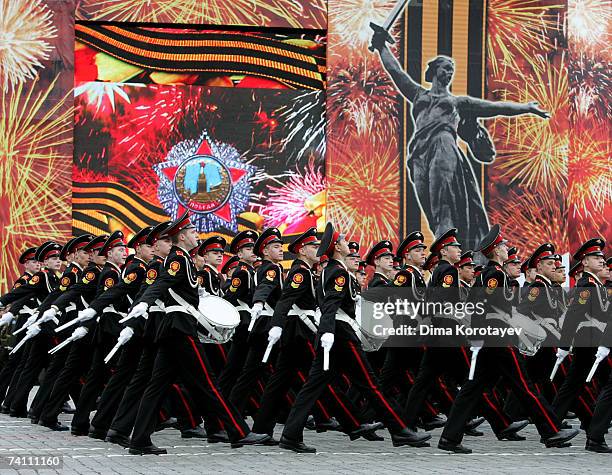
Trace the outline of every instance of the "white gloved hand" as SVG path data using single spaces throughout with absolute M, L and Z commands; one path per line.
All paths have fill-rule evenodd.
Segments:
M 57 317 L 57 313 L 58 313 L 56 308 L 51 307 L 43 313 L 40 319 L 41 324 L 42 323 L 50 321 Z
M 199 298 L 203 298 L 209 296 L 210 294 L 206 289 L 205 287 L 199 286 L 198 289 Z
M 334 340 L 334 334 L 332 333 L 324 333 L 321 337 L 320 339 L 321 345 L 324 349 L 329 349 L 333 346 Z
M 34 314 L 27 319 L 23 326 L 27 328 L 28 328 L 35 323 L 38 317 L 38 313 L 36 311 Z
M 133 329 L 130 327 L 126 327 L 122 329 L 118 338 L 118 343 L 122 344 L 120 345 L 125 345 L 132 337 L 134 333 Z
M 88 334 L 88 329 L 85 327 L 80 327 L 76 328 L 73 332 L 70 338 L 74 340 L 76 340 L 80 339 L 84 337 Z
M 471 342 L 470 351 L 473 352 L 481 349 L 484 345 L 484 340 L 474 340 L 472 341 Z
M 610 351 L 610 348 L 603 346 L 599 346 L 596 353 L 596 359 L 601 360 L 605 359 L 609 355 Z
M 26 337 L 32 338 L 39 334 L 41 330 L 40 326 L 37 324 L 31 324 L 27 329 L 26 333 Z
M 129 313 L 127 318 L 129 319 L 134 318 L 145 316 L 147 315 L 149 306 L 146 302 L 140 302 L 133 307 Z
M 6 312 L 0 319 L 0 327 L 7 325 L 8 325 L 15 319 L 14 315 L 10 312 Z
M 562 358 L 562 359 L 569 355 L 570 352 L 566 350 L 559 348 L 558 348 L 556 353 L 556 357 L 558 358 Z
M 263 303 L 261 302 L 256 302 L 253 306 L 251 310 L 251 317 L 254 319 L 258 318 L 261 313 L 262 313 L 263 309 Z
M 92 319 L 96 316 L 97 312 L 93 309 L 91 308 L 87 308 L 83 310 L 78 312 L 78 319 L 80 322 L 84 322 Z
M 273 345 L 277 343 L 281 337 L 282 332 L 282 328 L 278 326 L 275 326 L 269 329 L 268 342 Z

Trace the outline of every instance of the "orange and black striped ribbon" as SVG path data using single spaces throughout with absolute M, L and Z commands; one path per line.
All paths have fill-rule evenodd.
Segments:
M 485 97 L 485 83 L 484 79 L 486 60 L 484 45 L 486 30 L 486 0 L 423 0 L 409 4 L 404 14 L 402 45 L 400 61 L 412 78 L 421 78 L 420 83 L 427 88 L 431 87 L 424 79 L 427 63 L 437 55 L 445 55 L 454 58 L 456 66 L 452 89 L 453 94 L 477 97 Z M 427 245 L 434 240 L 426 220 L 421 211 L 405 165 L 407 157 L 407 146 L 414 131 L 414 125 L 411 118 L 411 105 L 404 100 L 401 113 L 400 144 L 402 152 L 402 162 L 400 168 L 400 237 L 416 230 L 421 230 L 425 236 Z M 481 170 L 474 170 L 482 188 L 483 178 Z
M 144 68 L 161 71 L 189 73 L 191 72 L 229 74 L 243 74 L 277 80 L 292 88 L 317 90 L 325 87 L 325 68 L 324 59 L 313 54 L 310 50 L 274 39 L 238 32 L 180 31 L 160 31 L 136 27 L 127 27 L 89 23 L 76 23 L 75 28 L 77 40 L 124 62 Z

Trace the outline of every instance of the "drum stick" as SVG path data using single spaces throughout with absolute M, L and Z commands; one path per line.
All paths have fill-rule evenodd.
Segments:
M 555 376 L 565 357 L 563 356 L 558 356 L 556 360 L 555 364 L 552 371 L 550 375 L 550 379 L 551 381 L 553 380 Z
M 26 335 L 11 351 L 9 354 L 10 355 L 15 354 L 21 347 L 25 345 L 25 343 L 32 337 L 30 337 Z
M 116 344 L 104 359 L 104 363 L 106 364 L 110 363 L 109 362 L 121 347 L 122 345 L 122 343 L 121 342 L 117 342 Z
M 597 357 L 595 360 L 589 373 L 587 376 L 586 381 L 588 383 L 590 383 L 599 365 L 604 358 Z
M 13 335 L 16 335 L 27 329 L 30 325 L 31 324 L 25 324 L 17 330 L 13 332 Z
M 329 369 L 329 357 L 330 349 L 328 348 L 324 348 L 324 352 L 323 369 L 324 371 L 328 371 Z
M 475 348 L 472 353 L 469 374 L 469 380 L 473 380 L 475 372 L 478 354 L 481 348 Z
M 60 326 L 55 329 L 55 332 L 58 333 L 80 322 L 79 317 L 77 317 Z
M 65 340 L 56 346 L 52 348 L 48 351 L 48 354 L 54 354 L 63 348 L 68 345 L 73 341 L 74 341 L 71 336 L 69 338 Z
M 269 356 L 274 345 L 274 342 L 270 341 L 268 344 L 263 357 L 262 360 L 263 363 L 267 363 Z

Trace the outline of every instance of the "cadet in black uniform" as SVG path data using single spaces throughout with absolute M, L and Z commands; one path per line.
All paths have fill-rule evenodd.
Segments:
M 482 397 L 483 391 L 487 385 L 494 385 L 501 374 L 532 419 L 542 437 L 540 441 L 548 447 L 565 446 L 569 440 L 577 435 L 578 430 L 566 429 L 559 430 L 560 421 L 546 401 L 538 395 L 525 369 L 524 359 L 514 346 L 507 345 L 506 341 L 481 339 L 472 339 L 472 352 L 481 347 L 480 353 L 477 357 L 474 378 L 465 382 L 457 395 L 438 445 L 441 450 L 470 454 L 471 450 L 461 445 L 465 424 L 473 414 Z M 501 263 L 508 259 L 506 242 L 502 237 L 499 225 L 495 225 L 480 244 L 479 251 L 490 260 L 476 281 L 468 299 L 475 303 L 484 302 L 484 313 L 481 315 L 476 312 L 472 315 L 471 327 L 477 329 L 504 325 L 503 318 L 511 315 L 513 295 L 508 286 L 506 274 L 502 270 Z
M 267 346 L 267 336 L 270 320 L 276 304 L 281 295 L 283 284 L 283 270 L 280 263 L 283 259 L 283 254 L 281 234 L 277 228 L 267 228 L 255 242 L 254 253 L 263 258 L 263 262 L 256 272 L 255 279 L 256 286 L 252 298 L 253 302 L 250 327 L 252 327 L 248 339 L 249 351 L 240 375 L 231 391 L 230 399 L 242 414 L 249 397 L 253 392 L 257 382 L 264 374 L 265 364 L 261 362 Z M 272 361 L 277 353 L 273 350 Z
M 510 247 L 508 250 L 508 259 L 503 264 L 503 270 L 508 276 L 508 282 L 514 293 L 514 300 L 513 304 L 516 308 L 521 300 L 521 289 L 520 284 L 517 280 L 521 272 L 521 262 L 518 255 L 518 251 L 516 247 Z
M 88 369 L 91 362 L 91 336 L 78 327 L 69 337 L 78 338 L 71 343 L 68 349 L 64 348 L 59 351 L 67 352 L 65 364 L 53 386 L 47 402 L 41 412 L 39 424 L 56 431 L 68 430 L 68 427 L 58 422 L 57 418 L 71 390 Z M 60 295 L 53 303 L 50 308 L 43 313 L 42 320 L 49 321 L 57 318 L 60 325 L 67 322 L 76 310 L 86 308 L 96 295 L 99 275 L 107 258 L 98 253 L 109 237 L 105 234 L 91 240 L 83 249 L 90 254 L 90 263 L 83 272 L 80 280 Z
M 368 288 L 383 287 L 390 287 L 396 272 L 393 266 L 393 247 L 390 241 L 380 241 L 374 245 L 365 258 L 368 265 L 375 267 L 375 271 L 372 278 L 368 284 Z
M 309 413 L 329 383 L 333 381 L 340 370 L 346 373 L 352 382 L 363 395 L 367 397 L 372 407 L 384 422 L 391 435 L 395 446 L 406 445 L 423 446 L 431 436 L 417 434 L 408 429 L 402 412 L 395 402 L 385 397 L 380 389 L 377 378 L 368 362 L 358 337 L 351 324 L 355 324 L 355 313 L 357 293 L 348 271 L 344 263 L 344 258 L 349 254 L 348 243 L 340 233 L 334 231 L 332 224 L 328 223 L 317 255 L 327 255 L 331 258 L 322 273 L 321 280 L 317 288 L 317 298 L 322 312 L 318 330 L 319 344 L 307 381 L 298 394 L 286 422 L 279 446 L 297 452 L 316 452 L 314 448 L 306 446 L 303 441 L 303 432 Z M 330 370 L 323 369 L 324 352 L 329 350 Z
M 172 238 L 173 247 L 164 264 L 163 271 L 157 280 L 145 291 L 140 300 L 148 309 L 159 297 L 163 301 L 166 312 L 157 331 L 158 349 L 151 378 L 140 403 L 130 447 L 130 454 L 159 454 L 167 452 L 153 445 L 150 438 L 156 423 L 156 416 L 166 390 L 179 375 L 196 402 L 201 413 L 213 413 L 222 420 L 233 447 L 265 443 L 271 437 L 252 433 L 233 405 L 223 396 L 206 358 L 202 343 L 198 339 L 198 323 L 189 311 L 190 306 L 197 308 L 199 303 L 198 286 L 195 267 L 188 250 L 196 246 L 198 238 L 197 230 L 190 224 L 188 212 L 174 221 L 165 233 Z
M 252 266 L 257 258 L 254 252 L 254 245 L 258 237 L 257 232 L 246 230 L 237 234 L 230 243 L 230 252 L 240 260 L 232 273 L 224 298 L 234 305 L 239 312 L 241 320 L 233 335 L 230 349 L 227 356 L 227 362 L 219 377 L 219 384 L 224 395 L 228 398 L 238 378 L 244 365 L 249 348 L 247 342 L 249 333 L 248 329 L 251 317 L 252 296 L 255 288 L 254 279 L 255 272 Z
M 593 349 L 600 344 L 606 327 L 610 321 L 609 303 L 606 290 L 597 276 L 605 264 L 603 250 L 605 244 L 602 238 L 595 238 L 584 243 L 574 255 L 575 259 L 581 261 L 583 266 L 583 272 L 574 290 L 562 327 L 560 348 L 557 352 L 563 355 L 569 353 L 569 345 L 573 346 L 573 355 L 568 373 L 552 404 L 558 417 L 563 418 L 570 408 L 574 409 L 582 424 L 586 428 L 591 423 L 592 413 L 581 404 L 574 406 L 576 399 L 585 395 L 585 381 L 593 362 Z M 598 372 L 609 371 L 608 365 L 600 365 Z

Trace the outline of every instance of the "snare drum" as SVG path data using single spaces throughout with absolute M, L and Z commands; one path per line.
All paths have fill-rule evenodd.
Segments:
M 200 298 L 199 303 L 198 310 L 201 315 L 198 319 L 198 338 L 203 343 L 212 343 L 221 344 L 229 341 L 240 322 L 240 315 L 237 309 L 225 299 L 212 295 L 208 295 Z

